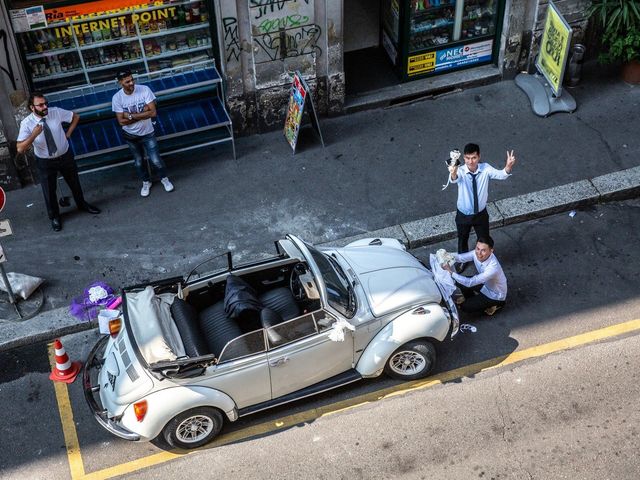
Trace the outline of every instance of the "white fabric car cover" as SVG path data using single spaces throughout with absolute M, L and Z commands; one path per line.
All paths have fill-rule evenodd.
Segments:
M 152 287 L 148 285 L 142 292 L 126 294 L 127 302 L 127 311 L 136 342 L 141 353 L 147 362 L 151 364 L 164 360 L 172 361 L 179 357 L 185 356 L 185 352 L 181 337 L 171 315 L 170 307 L 175 296 L 171 294 L 164 294 L 156 295 Z

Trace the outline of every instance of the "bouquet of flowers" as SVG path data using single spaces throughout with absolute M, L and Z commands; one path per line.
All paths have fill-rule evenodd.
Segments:
M 115 300 L 116 296 L 112 287 L 105 283 L 97 281 L 89 285 L 84 291 L 82 296 L 75 297 L 71 302 L 69 312 L 81 321 L 87 322 L 96 319 L 100 310 Z

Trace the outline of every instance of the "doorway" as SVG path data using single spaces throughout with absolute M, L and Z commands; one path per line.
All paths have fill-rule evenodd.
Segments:
M 346 94 L 350 96 L 363 94 L 401 83 L 392 68 L 392 64 L 381 44 L 381 0 L 343 0 L 344 12 L 344 37 L 344 65 Z

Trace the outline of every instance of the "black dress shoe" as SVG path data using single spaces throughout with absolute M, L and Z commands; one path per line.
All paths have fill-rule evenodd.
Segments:
M 89 204 L 85 203 L 86 204 L 79 209 L 82 210 L 90 214 L 94 214 L 96 215 L 101 213 L 101 210 L 96 207 Z
M 54 231 L 59 231 L 62 229 L 62 225 L 60 220 L 59 218 L 55 218 L 51 220 L 52 227 Z

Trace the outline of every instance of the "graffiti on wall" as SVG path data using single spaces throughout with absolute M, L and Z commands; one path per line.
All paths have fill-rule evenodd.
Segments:
M 224 17 L 222 20 L 224 32 L 224 46 L 226 59 L 227 63 L 233 61 L 240 62 L 240 41 L 238 29 L 238 23 L 237 18 L 231 17 Z
M 322 52 L 317 43 L 321 33 L 320 26 L 313 24 L 291 29 L 281 29 L 276 32 L 268 33 L 258 36 L 253 36 L 253 42 L 258 47 L 254 51 L 254 59 L 255 63 L 284 60 L 285 58 L 312 54 L 319 56 Z
M 310 0 L 249 0 L 249 6 L 253 17 L 256 21 L 271 14 L 277 14 L 282 13 L 283 10 L 288 11 L 293 11 L 299 9 L 302 4 L 310 5 Z
M 251 29 L 255 64 L 279 61 L 296 56 L 309 55 L 320 56 L 322 52 L 318 44 L 322 32 L 320 27 L 314 23 L 314 6 L 312 0 L 249 0 Z

